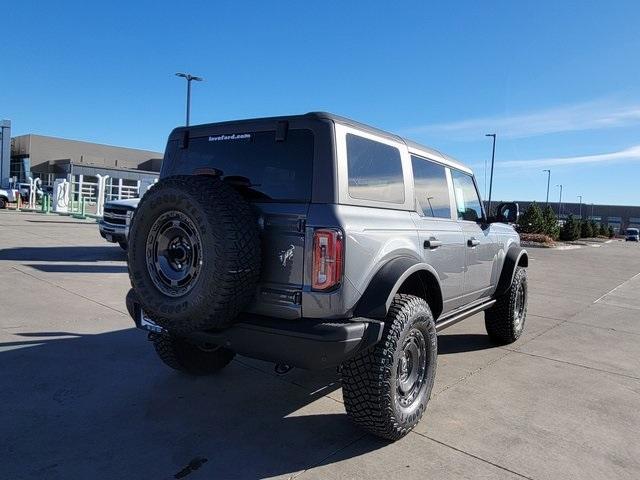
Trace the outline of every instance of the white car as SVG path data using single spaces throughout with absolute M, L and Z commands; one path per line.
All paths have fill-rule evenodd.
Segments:
M 0 209 L 4 209 L 7 208 L 8 203 L 14 203 L 18 201 L 18 196 L 20 195 L 19 190 L 15 189 L 0 189 Z
M 636 242 L 640 241 L 640 230 L 636 228 L 627 228 L 626 233 L 626 241 L 636 241 Z

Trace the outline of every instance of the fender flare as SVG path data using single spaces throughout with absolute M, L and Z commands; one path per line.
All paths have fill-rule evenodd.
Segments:
M 441 293 L 441 288 L 437 273 L 432 267 L 411 257 L 405 256 L 394 258 L 386 263 L 378 270 L 369 283 L 364 293 L 358 302 L 354 311 L 354 316 L 381 320 L 385 319 L 394 297 L 406 279 L 411 275 L 419 271 L 426 271 L 432 274 L 438 282 L 438 287 Z
M 524 267 L 528 267 L 528 252 L 523 248 L 513 244 L 506 253 L 497 287 L 494 296 L 498 297 L 504 294 L 508 290 L 512 283 L 515 273 L 516 268 L 520 263 Z

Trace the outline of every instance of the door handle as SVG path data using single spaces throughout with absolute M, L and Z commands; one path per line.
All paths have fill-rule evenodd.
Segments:
M 442 245 L 442 241 L 437 240 L 437 239 L 433 237 L 428 240 L 425 240 L 423 246 L 426 249 L 434 249 L 439 247 Z
M 468 238 L 467 245 L 470 247 L 475 247 L 479 245 L 480 243 L 480 241 L 473 237 L 472 236 L 469 240 Z

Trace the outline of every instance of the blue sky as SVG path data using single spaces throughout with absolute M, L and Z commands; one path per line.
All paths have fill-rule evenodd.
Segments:
M 484 161 L 490 158 L 491 142 L 484 133 L 498 133 L 493 199 L 545 199 L 547 167 L 552 170 L 551 199 L 557 199 L 557 184 L 564 184 L 564 201 L 575 201 L 581 193 L 586 203 L 640 204 L 640 1 L 619 1 L 317 2 L 35 2 L 8 2 L 2 22 L 3 42 L 0 71 L 0 117 L 13 120 L 13 134 L 37 133 L 162 151 L 169 130 L 184 121 L 184 81 L 173 76 L 179 70 L 204 76 L 205 82 L 193 85 L 192 123 L 321 110 L 342 114 L 438 148 L 473 167 L 483 190 Z

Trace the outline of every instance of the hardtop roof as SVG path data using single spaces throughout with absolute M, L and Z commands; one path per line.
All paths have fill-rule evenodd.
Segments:
M 197 130 L 228 125 L 236 125 L 262 123 L 262 122 L 269 123 L 283 121 L 307 120 L 311 119 L 324 120 L 329 120 L 339 124 L 346 125 L 362 131 L 405 144 L 411 153 L 419 155 L 423 155 L 447 165 L 472 174 L 472 169 L 450 156 L 443 153 L 436 149 L 422 145 L 418 143 L 400 136 L 354 120 L 346 117 L 327 112 L 317 111 L 303 114 L 271 117 L 254 118 L 195 125 L 187 127 L 179 127 L 173 130 L 171 137 L 178 134 L 182 134 L 186 130 Z

